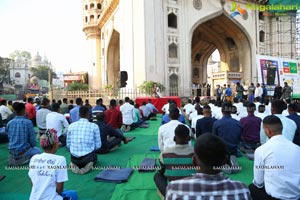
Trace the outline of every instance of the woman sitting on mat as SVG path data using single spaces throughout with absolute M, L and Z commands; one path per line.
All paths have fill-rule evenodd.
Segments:
M 32 188 L 30 196 L 30 200 L 37 199 L 48 199 L 57 200 L 68 199 L 77 200 L 77 195 L 76 191 L 64 190 L 64 182 L 68 181 L 67 166 L 65 157 L 57 155 L 54 155 L 59 147 L 59 141 L 55 130 L 51 129 L 42 134 L 40 138 L 40 146 L 44 149 L 44 153 L 33 156 L 30 161 L 29 167 L 30 169 L 28 174 L 31 180 Z

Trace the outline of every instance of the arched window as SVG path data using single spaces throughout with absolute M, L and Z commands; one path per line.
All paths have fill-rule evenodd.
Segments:
M 228 37 L 227 36 L 226 41 L 227 45 L 230 51 L 231 50 L 237 49 L 236 43 L 235 42 L 232 38 Z
M 264 17 L 263 12 L 259 12 L 259 20 L 264 20 Z
M 100 3 L 97 4 L 97 9 L 101 9 L 102 7 Z
M 94 3 L 91 3 L 90 5 L 90 9 L 94 9 Z
M 171 28 L 175 28 L 176 30 L 177 26 L 177 17 L 174 13 L 170 13 L 168 16 L 168 27 Z
M 88 17 L 86 15 L 85 20 L 86 24 L 88 21 Z
M 90 22 L 94 22 L 94 15 L 90 15 Z
M 264 42 L 265 40 L 265 32 L 264 31 L 260 31 L 259 34 L 259 42 Z
M 97 18 L 98 20 L 100 17 L 100 15 L 98 15 Z
M 169 58 L 177 58 L 178 57 L 177 50 L 177 45 L 174 43 L 173 43 L 169 45 Z
M 15 73 L 15 78 L 20 78 L 21 76 L 22 75 L 18 72 Z
M 85 10 L 88 10 L 88 5 L 85 5 Z
M 170 80 L 169 83 L 170 92 L 169 93 L 170 96 L 178 96 L 178 76 L 176 74 L 172 74 L 169 79 Z

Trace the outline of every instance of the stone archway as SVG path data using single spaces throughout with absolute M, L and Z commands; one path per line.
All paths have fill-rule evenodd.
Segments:
M 120 63 L 120 34 L 115 30 L 113 30 L 109 44 L 107 54 L 107 68 L 106 66 L 107 74 L 106 72 L 107 78 L 107 85 L 112 85 L 114 89 L 119 87 L 118 80 L 119 82 Z
M 244 31 L 238 23 L 224 14 L 218 16 L 208 20 L 196 26 L 192 33 L 191 48 L 191 78 L 192 82 L 197 82 L 200 84 L 207 83 L 207 67 L 208 59 L 217 48 L 220 54 L 220 65 L 219 72 L 224 74 L 222 82 L 226 83 L 230 83 L 230 73 L 240 74 L 239 79 L 243 79 L 239 81 L 250 82 L 252 77 L 252 67 L 251 46 L 249 36 Z

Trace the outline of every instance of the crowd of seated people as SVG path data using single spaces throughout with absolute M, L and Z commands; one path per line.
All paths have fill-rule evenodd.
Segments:
M 154 180 L 161 195 L 168 199 L 193 199 L 199 196 L 204 198 L 243 199 L 300 199 L 300 176 L 296 176 L 300 171 L 300 162 L 297 156 L 300 152 L 300 107 L 298 103 L 286 102 L 278 99 L 271 102 L 266 101 L 262 103 L 257 97 L 253 102 L 244 102 L 238 99 L 233 99 L 234 103 L 217 101 L 201 102 L 199 98 L 195 98 L 194 104 L 190 99 L 182 111 L 176 103 L 171 101 L 165 106 L 161 124 L 157 133 L 157 143 L 161 152 L 160 157 L 161 170 L 154 174 Z M 126 133 L 142 126 L 148 120 L 155 118 L 158 111 L 150 101 L 137 105 L 127 96 L 124 101 L 110 100 L 108 108 L 103 105 L 103 99 L 98 99 L 94 107 L 90 105 L 88 100 L 83 103 L 82 98 L 75 98 L 76 105 L 69 104 L 67 99 L 51 103 L 47 98 L 42 99 L 35 109 L 35 117 L 32 116 L 34 103 L 31 99 L 27 100 L 26 104 L 18 102 L 12 104 L 12 111 L 4 120 L 0 120 L 0 128 L 5 127 L 0 134 L 0 142 L 8 142 L 9 154 L 9 165 L 21 165 L 32 161 L 31 157 L 37 158 L 43 155 L 41 150 L 36 147 L 36 134 L 34 130 L 34 120 L 37 124 L 41 146 L 46 153 L 55 154 L 57 148 L 64 146 L 69 150 L 71 158 L 71 169 L 74 174 L 87 174 L 97 162 L 98 154 L 106 154 L 118 148 L 121 143 L 127 144 L 129 140 Z M 235 160 L 242 155 L 254 161 L 254 182 L 247 187 L 241 182 L 228 179 L 222 172 L 229 173 L 242 173 L 242 171 L 226 170 L 238 165 Z M 36 190 L 36 185 L 41 181 L 33 175 L 29 175 L 33 182 L 32 195 L 39 195 Z M 190 170 L 175 171 L 174 166 L 189 167 Z M 66 174 L 61 174 L 63 178 L 56 180 L 57 183 L 67 181 Z M 51 129 L 55 130 L 55 138 L 51 140 L 49 133 Z M 63 195 L 60 184 L 57 184 L 59 195 Z M 65 117 L 66 112 L 70 115 L 69 122 Z M 6 106 L 7 102 L 1 101 L 1 105 Z M 61 164 L 65 164 L 65 160 L 61 158 Z M 196 140 L 193 146 L 191 139 Z

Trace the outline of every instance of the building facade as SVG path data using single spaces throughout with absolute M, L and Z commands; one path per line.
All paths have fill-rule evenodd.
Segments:
M 201 84 L 207 82 L 207 66 L 209 58 L 214 51 L 218 50 L 220 54 L 220 71 L 211 76 L 213 86 L 217 83 L 223 83 L 230 84 L 233 80 L 247 84 L 257 81 L 256 55 L 268 55 L 296 59 L 296 12 L 282 14 L 263 12 L 261 6 L 266 6 L 268 1 L 195 0 L 82 0 L 83 18 L 83 30 L 86 34 L 91 50 L 89 64 L 89 83 L 92 89 L 97 89 L 106 85 L 118 86 L 120 71 L 127 71 L 128 75 L 127 88 L 137 88 L 144 81 L 153 81 L 162 83 L 166 88 L 168 95 L 190 96 L 192 90 L 191 85 L 195 82 Z M 292 5 L 287 9 L 295 10 L 296 5 Z

